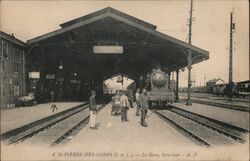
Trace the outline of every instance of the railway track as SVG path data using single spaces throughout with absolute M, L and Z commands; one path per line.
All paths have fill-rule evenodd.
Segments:
M 27 131 L 31 129 L 39 129 L 39 126 L 45 125 L 44 126 L 55 123 L 58 121 L 60 121 L 68 117 L 76 112 L 79 112 L 77 111 L 82 110 L 87 103 L 84 103 L 77 106 L 66 110 L 58 113 L 41 119 L 30 123 L 15 129 L 8 131 L 4 133 L 1 133 L 1 140 L 4 140 L 2 141 L 9 139 L 14 136 L 21 134 L 23 132 Z
M 209 105 L 225 108 L 235 110 L 247 112 L 250 112 L 250 107 L 243 106 L 232 104 L 228 104 L 216 102 L 208 101 L 197 99 L 192 99 L 192 102 L 197 103 L 208 105 Z
M 243 129 L 224 123 L 214 120 L 182 110 L 175 108 L 172 107 L 167 110 L 154 110 L 154 112 L 164 120 L 168 122 L 193 141 L 200 145 L 210 146 L 214 146 L 232 144 L 237 142 L 244 143 L 246 142 L 245 137 L 248 132 L 247 130 Z
M 67 143 L 68 142 L 71 135 L 74 135 L 83 127 L 88 123 L 89 114 L 88 110 L 88 106 L 89 105 L 85 104 L 84 105 L 80 107 L 62 114 L 58 116 L 55 116 L 49 120 L 42 122 L 23 131 L 8 137 L 8 139 L 4 139 L 7 141 L 7 144 L 17 144 L 21 142 L 30 143 L 34 144 L 35 143 L 43 143 L 48 145 L 53 146 L 63 143 Z M 102 104 L 98 109 L 98 111 L 102 109 L 103 108 L 105 104 Z
M 212 94 L 196 93 L 192 93 L 192 97 L 191 95 L 192 98 L 203 99 L 216 100 L 227 101 L 228 99 L 228 97 L 226 96 L 217 96 L 213 94 L 212 96 Z M 233 102 L 238 102 L 249 103 L 249 99 L 250 97 L 248 96 L 244 97 L 246 98 L 236 98 L 234 97 L 232 98 Z M 179 93 L 179 97 L 186 98 L 187 93 Z
M 235 110 L 240 111 L 246 112 L 250 112 L 250 107 L 238 105 L 226 103 L 215 102 L 211 100 L 211 101 L 204 100 L 196 98 L 192 98 L 192 102 L 200 104 L 210 105 L 223 108 Z M 181 99 L 181 101 L 186 101 L 186 99 Z
M 232 98 L 233 102 L 238 102 L 249 103 L 249 97 L 248 99 L 247 97 L 243 99 L 241 98 L 242 99 L 238 98 L 239 99 L 235 98 Z M 208 99 L 214 100 L 218 100 L 227 101 L 228 99 L 229 98 L 221 97 L 208 97 Z M 198 96 L 197 98 L 199 98 Z

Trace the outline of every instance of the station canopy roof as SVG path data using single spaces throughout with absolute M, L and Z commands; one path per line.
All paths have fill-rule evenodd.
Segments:
M 150 71 L 155 64 L 160 64 L 166 72 L 176 71 L 187 66 L 187 51 L 192 50 L 193 64 L 198 63 L 209 58 L 209 52 L 167 35 L 156 30 L 156 26 L 109 7 L 62 24 L 60 29 L 43 35 L 27 41 L 28 46 L 30 47 L 29 52 L 31 56 L 42 51 L 48 54 L 48 58 L 52 54 L 56 54 L 58 59 L 63 59 L 64 66 L 66 63 L 73 68 L 80 68 L 83 73 L 83 69 L 91 70 L 97 74 L 112 75 L 118 73 L 124 73 L 133 78 L 143 73 L 145 74 Z M 123 54 L 98 54 L 94 53 L 93 46 L 122 46 L 123 50 Z

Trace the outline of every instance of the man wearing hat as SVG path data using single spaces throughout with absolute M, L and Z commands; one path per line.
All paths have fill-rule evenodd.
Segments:
M 96 128 L 95 125 L 96 114 L 97 110 L 95 97 L 96 93 L 95 91 L 91 91 L 91 95 L 89 99 L 89 105 L 90 115 L 89 124 L 90 128 L 94 129 Z
M 143 88 L 142 93 L 139 97 L 139 102 L 141 110 L 141 124 L 143 127 L 147 127 L 147 125 L 145 121 L 146 118 L 149 105 L 148 104 L 148 99 L 147 92 L 146 88 Z
M 121 120 L 122 122 L 127 121 L 128 121 L 127 116 L 127 112 L 129 103 L 128 98 L 126 95 L 126 91 L 122 91 L 122 96 L 120 97 L 121 111 Z

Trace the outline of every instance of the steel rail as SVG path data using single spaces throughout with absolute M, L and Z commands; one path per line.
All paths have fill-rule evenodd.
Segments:
M 78 123 L 70 129 L 60 137 L 51 144 L 51 146 L 55 146 L 62 143 L 63 142 L 65 142 L 66 138 L 67 138 L 72 135 L 72 133 L 76 131 L 77 129 L 78 131 L 80 126 L 82 128 L 88 123 L 89 119 L 89 116 L 91 115 L 88 115 L 84 118 Z M 103 106 L 104 108 L 106 104 L 102 104 L 101 107 L 98 108 L 97 113 L 99 113 L 103 108 Z
M 219 122 L 221 121 L 216 121 L 213 119 L 212 119 L 198 115 L 194 113 L 184 110 L 177 108 L 172 106 L 173 108 L 169 110 L 186 118 L 196 122 L 214 130 L 218 131 L 220 133 L 224 134 L 224 135 L 229 137 L 233 139 L 242 143 L 245 143 L 246 141 L 245 139 L 241 137 L 241 132 L 246 133 L 247 131 L 238 127 L 232 126 L 234 125 L 228 125 L 227 123 Z
M 38 120 L 27 124 L 22 126 L 9 131 L 5 132 L 1 134 L 1 140 L 5 140 L 17 135 L 30 129 L 40 125 L 44 123 L 52 120 L 58 117 L 65 115 L 65 114 L 78 109 L 81 108 L 87 104 L 88 103 L 85 103 L 81 104 L 72 108 L 65 110 L 61 112 L 55 114 Z
M 50 117 L 50 119 L 46 121 L 29 128 L 24 131 L 18 133 L 18 134 L 11 136 L 7 143 L 8 145 L 13 144 L 18 142 L 23 141 L 28 138 L 31 137 L 36 134 L 64 120 L 74 115 L 75 114 L 88 108 L 87 104 L 85 103 L 84 105 L 79 107 L 80 108 L 75 108 L 72 110 L 65 110 L 68 112 L 62 111 L 64 112 L 59 115 L 55 114 L 55 116 L 53 115 L 51 115 L 55 117 Z
M 215 106 L 228 109 L 237 110 L 237 111 L 250 112 L 250 108 L 248 107 L 238 105 L 228 104 L 221 103 L 215 102 L 203 101 L 205 100 L 192 99 L 192 102 L 202 104 Z
M 185 133 L 183 134 L 187 134 L 197 141 L 197 143 L 202 144 L 200 145 L 204 145 L 208 147 L 213 146 L 204 139 L 195 134 L 191 131 L 187 129 L 180 124 L 174 121 L 163 114 L 155 110 L 153 110 L 156 114 L 165 120 L 166 120 L 171 123 L 171 124 L 175 126 L 183 132 Z

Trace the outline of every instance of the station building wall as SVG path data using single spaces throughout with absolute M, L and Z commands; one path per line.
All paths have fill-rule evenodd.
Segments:
M 17 102 L 18 104 L 18 98 L 23 95 L 25 95 L 25 64 L 26 48 L 26 44 L 21 41 L 17 39 L 12 35 L 10 35 L 0 31 L 0 56 L 1 60 L 0 69 L 0 107 L 3 108 L 9 108 L 14 107 Z

